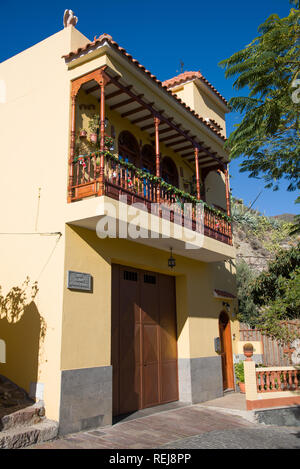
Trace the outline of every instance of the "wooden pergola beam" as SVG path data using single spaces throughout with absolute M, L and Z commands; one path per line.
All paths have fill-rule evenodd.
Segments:
M 160 130 L 160 135 L 164 133 L 170 132 L 171 130 L 175 130 L 169 127 L 168 128 Z M 154 131 L 153 133 L 150 134 L 151 137 L 154 137 L 155 135 Z M 178 127 L 182 126 L 180 125 L 182 124 L 178 124 Z M 189 132 L 188 130 L 187 132 Z
M 176 133 L 171 135 L 160 139 L 160 142 L 162 142 L 170 140 L 176 138 L 178 138 L 178 134 Z M 165 145 L 168 146 L 170 146 L 170 144 Z
M 128 111 L 121 114 L 121 117 L 124 118 L 128 116 L 142 111 L 143 109 L 144 111 L 144 107 L 142 106 L 140 106 L 138 107 Z
M 177 140 L 174 142 L 173 142 L 166 144 L 167 147 L 171 147 L 171 146 L 186 142 L 186 140 L 187 139 L 183 138 L 179 140 Z M 178 135 L 177 133 L 177 137 L 178 139 Z
M 122 101 L 111 106 L 110 107 L 111 110 L 117 109 L 118 108 L 129 104 L 135 101 L 135 99 L 133 98 L 129 98 L 129 99 Z M 138 96 L 142 97 L 145 95 L 142 94 Z
M 213 158 L 209 155 L 206 154 L 208 153 L 199 153 L 198 158 L 199 156 L 199 161 L 202 161 L 204 159 L 210 160 Z M 184 157 L 188 156 L 192 154 L 193 153 L 189 152 L 184 154 L 180 155 L 183 157 Z M 188 159 L 189 161 L 189 158 Z
M 113 92 L 105 96 L 106 102 L 109 99 L 111 99 L 122 94 L 127 93 L 123 90 L 119 90 L 121 89 L 118 90 Z M 132 85 L 131 85 L 126 88 L 129 90 L 132 88 Z
M 143 131 L 147 130 L 153 127 L 154 123 L 153 125 L 153 121 L 152 123 L 142 127 L 140 129 Z M 150 115 L 149 115 L 149 116 L 153 117 Z M 134 121 L 131 122 L 134 123 Z
M 192 148 L 194 148 L 194 145 L 192 144 L 190 144 L 183 147 L 177 148 L 175 150 L 176 152 L 180 152 L 187 149 Z
M 99 85 L 96 85 L 92 87 L 86 90 L 85 89 L 86 94 L 89 94 L 97 90 L 98 88 L 99 90 Z
M 132 120 L 131 123 L 134 124 L 141 122 L 145 120 L 147 120 L 153 117 L 152 114 L 148 114 L 145 116 L 143 116 L 139 118 Z M 154 126 L 153 125 L 153 123 L 152 123 L 150 127 Z
M 184 158 L 188 156 L 193 155 L 194 155 L 194 151 L 190 151 L 188 152 L 180 155 Z
M 145 102 L 130 90 L 127 90 L 126 87 L 119 83 L 117 79 L 106 72 L 105 73 L 111 82 L 121 89 L 122 89 L 130 96 L 135 99 L 140 105 L 140 111 L 143 108 L 148 109 L 151 114 L 159 119 L 161 124 L 165 123 L 187 139 L 192 145 L 200 150 L 205 150 L 209 156 L 210 156 L 220 164 L 224 166 L 223 162 L 209 151 L 204 148 L 195 140 L 188 135 L 186 131 L 180 129 L 180 124 L 175 125 L 172 121 L 173 120 L 166 117 L 158 111 L 153 108 L 153 103 L 147 103 Z M 130 112 L 138 112 L 136 109 Z M 126 116 L 121 115 L 125 118 Z
M 89 94 L 101 88 L 99 86 L 98 84 L 86 90 L 85 91 L 86 94 Z M 106 86 L 108 86 L 113 83 L 108 82 Z
M 178 140 L 174 142 L 172 142 L 166 145 L 167 147 L 171 147 L 179 144 L 182 143 L 186 142 L 186 139 L 182 138 L 181 140 Z M 194 135 L 193 137 L 195 137 Z

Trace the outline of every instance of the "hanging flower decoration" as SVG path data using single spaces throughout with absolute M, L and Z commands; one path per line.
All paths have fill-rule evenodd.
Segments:
M 131 189 L 133 188 L 133 184 L 132 179 L 130 175 L 128 175 L 127 182 L 128 188 Z
M 114 139 L 112 137 L 106 136 L 105 135 L 104 140 L 105 147 L 109 149 L 109 150 L 113 149 L 114 145 Z
M 85 156 L 83 155 L 79 155 L 78 157 L 78 161 L 83 168 L 85 169 L 87 165 L 86 164 Z
M 74 158 L 73 162 L 76 163 L 83 158 L 85 163 L 87 159 L 104 154 L 105 157 L 110 159 L 117 165 L 119 165 L 125 169 L 134 171 L 140 179 L 144 178 L 155 184 L 159 184 L 163 188 L 165 192 L 170 192 L 174 195 L 176 202 L 182 204 L 185 202 L 189 202 L 193 204 L 201 204 L 206 210 L 220 218 L 225 220 L 230 223 L 233 220 L 227 214 L 210 206 L 205 202 L 196 198 L 196 197 L 178 188 L 167 183 L 163 179 L 137 167 L 131 163 L 124 160 L 121 156 L 117 156 L 113 154 L 108 150 L 106 145 L 106 149 L 102 151 L 101 150 Z M 133 187 L 133 183 L 130 176 L 128 179 L 128 187 Z M 109 136 L 107 142 L 110 144 L 113 139 Z M 216 221 L 216 228 L 220 228 L 220 223 Z M 113 172 L 113 177 L 117 177 L 116 171 Z

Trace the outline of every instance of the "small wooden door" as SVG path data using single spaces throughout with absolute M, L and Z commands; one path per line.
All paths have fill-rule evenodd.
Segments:
M 221 347 L 222 370 L 223 380 L 223 389 L 234 389 L 233 365 L 232 346 L 231 337 L 231 333 L 230 320 L 226 312 L 222 311 L 219 317 L 219 328 Z
M 112 274 L 112 354 L 113 376 L 113 411 L 114 415 L 129 413 L 136 410 L 172 401 L 178 400 L 177 342 L 175 298 L 175 282 L 173 277 L 123 266 L 119 265 L 113 265 Z

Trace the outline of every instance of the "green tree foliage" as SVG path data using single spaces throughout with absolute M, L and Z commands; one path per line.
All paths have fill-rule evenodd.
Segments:
M 286 250 L 279 251 L 274 261 L 270 262 L 268 266 L 268 270 L 261 273 L 254 281 L 251 290 L 251 296 L 254 303 L 259 309 L 259 315 L 253 318 L 253 324 L 264 333 L 273 337 L 283 343 L 293 340 L 297 336 L 284 323 L 284 321 L 295 319 L 300 319 L 300 242 L 297 247 Z
M 300 0 L 290 0 L 290 4 L 294 5 L 295 7 L 299 9 L 300 7 Z
M 291 273 L 289 280 L 281 276 L 277 279 L 278 293 L 275 299 L 269 302 L 269 304 L 262 307 L 256 325 L 262 332 L 274 338 L 283 343 L 291 342 L 294 338 L 299 337 L 299 333 L 287 327 L 285 321 L 292 319 L 300 319 L 300 268 Z
M 258 317 L 258 309 L 253 300 L 251 296 L 251 292 L 252 284 L 255 278 L 255 275 L 244 260 L 241 260 L 237 265 L 236 275 L 237 281 L 237 294 L 239 307 L 238 320 L 243 323 L 247 324 L 251 327 L 255 327 Z
M 300 242 L 298 245 L 288 250 L 282 249 L 278 252 L 274 260 L 268 263 L 268 270 L 262 272 L 256 279 L 252 291 L 252 296 L 255 303 L 259 306 L 266 304 L 269 300 L 273 301 L 277 296 L 279 292 L 278 287 L 278 282 L 280 277 L 287 279 L 289 279 L 291 274 L 298 268 L 300 268 Z M 293 311 L 291 311 L 291 317 L 293 317 Z
M 248 96 L 236 97 L 232 98 L 229 103 L 232 109 L 244 115 L 242 121 L 231 134 L 226 144 L 230 151 L 231 158 L 242 156 L 241 171 L 250 172 L 250 177 L 263 177 L 267 186 L 278 190 L 278 182 L 282 177 L 289 181 L 288 190 L 295 190 L 300 187 L 300 119 L 299 115 L 300 105 L 300 46 L 300 13 L 298 0 L 293 0 L 289 2 L 296 7 L 291 9 L 287 18 L 281 18 L 275 14 L 271 15 L 258 29 L 258 36 L 246 47 L 220 63 L 225 69 L 226 78 L 235 77 L 234 87 L 237 91 L 245 88 L 249 91 Z
M 300 234 L 300 215 L 296 215 L 295 218 L 295 222 L 290 231 L 290 235 L 296 235 Z

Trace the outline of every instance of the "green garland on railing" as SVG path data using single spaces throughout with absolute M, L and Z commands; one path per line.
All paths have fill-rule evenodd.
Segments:
M 172 192 L 175 196 L 186 199 L 191 202 L 195 204 L 201 203 L 203 207 L 219 217 L 229 222 L 232 221 L 231 217 L 221 211 L 211 207 L 207 203 L 203 201 L 198 199 L 190 194 L 165 182 L 162 178 L 151 174 L 137 167 L 131 163 L 124 160 L 113 154 L 107 150 L 100 150 L 84 155 L 80 155 L 75 157 L 73 161 L 75 163 L 79 161 L 86 161 L 92 157 L 99 156 L 103 153 L 105 157 L 107 157 L 129 170 L 134 170 L 139 177 L 147 179 L 152 182 L 157 183 L 168 192 Z

